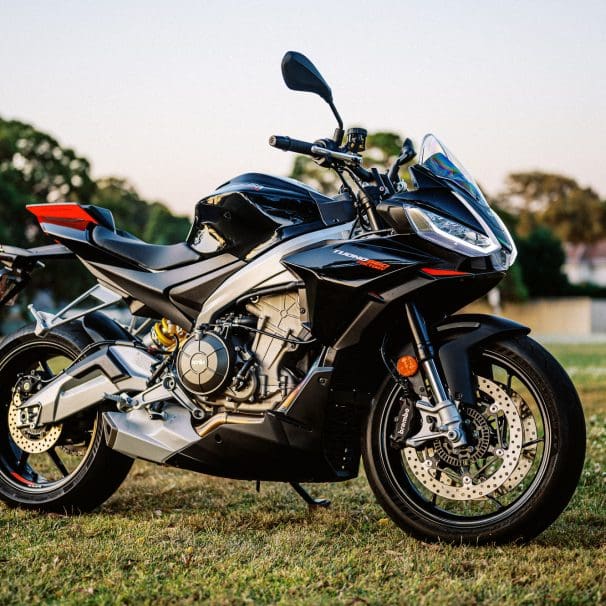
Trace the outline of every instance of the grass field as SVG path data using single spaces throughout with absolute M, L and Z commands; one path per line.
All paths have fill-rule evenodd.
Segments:
M 40 515 L 0 508 L 0 603 L 137 604 L 192 603 L 204 601 L 219 604 L 275 603 L 410 604 L 538 604 L 543 603 L 588 604 L 606 602 L 606 345 L 549 346 L 567 368 L 581 393 L 588 421 L 588 457 L 580 486 L 569 508 L 551 528 L 529 545 L 479 548 L 423 544 L 407 537 L 393 525 L 375 502 L 364 477 L 339 485 L 315 487 L 315 491 L 333 500 L 331 509 L 311 513 L 291 490 L 279 484 L 265 484 L 259 496 L 251 483 L 233 482 L 137 463 L 123 487 L 98 513 L 77 517 Z

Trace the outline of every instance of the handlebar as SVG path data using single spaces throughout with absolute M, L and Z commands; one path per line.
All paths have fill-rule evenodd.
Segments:
M 363 157 L 359 154 L 347 151 L 346 148 L 339 148 L 337 143 L 331 140 L 319 140 L 313 143 L 292 139 L 287 136 L 272 135 L 269 139 L 269 145 L 285 151 L 289 151 L 314 157 L 320 163 L 319 158 L 325 158 L 321 165 L 339 170 L 344 168 L 357 178 L 368 183 L 375 182 L 382 192 L 384 187 L 377 171 L 372 172 L 365 169 L 362 165 Z M 375 213 L 374 207 L 362 184 L 358 182 L 361 191 L 359 195 L 371 226 L 374 231 L 379 229 L 380 225 Z
M 343 162 L 353 166 L 359 166 L 362 161 L 362 156 L 358 154 L 336 149 L 330 149 L 323 140 L 312 143 L 293 139 L 287 136 L 282 136 L 274 135 L 269 138 L 269 145 L 285 151 L 289 151 L 301 154 L 309 155 L 315 157 L 323 157 Z
M 282 136 L 274 135 L 269 138 L 269 145 L 285 151 L 291 151 L 297 153 L 309 155 L 313 155 L 312 150 L 314 144 L 300 140 L 292 139 L 287 136 Z

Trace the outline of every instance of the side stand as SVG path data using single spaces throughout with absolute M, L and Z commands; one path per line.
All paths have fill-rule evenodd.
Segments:
M 330 507 L 330 500 L 326 499 L 315 499 L 298 483 L 294 482 L 290 482 L 291 487 L 295 490 L 300 497 L 307 503 L 310 508 L 323 507 Z

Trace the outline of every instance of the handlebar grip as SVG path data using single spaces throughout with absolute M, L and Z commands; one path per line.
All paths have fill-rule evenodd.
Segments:
M 302 154 L 312 155 L 311 149 L 313 144 L 308 142 L 292 139 L 287 136 L 280 136 L 274 135 L 269 138 L 269 145 L 285 151 L 289 151 Z

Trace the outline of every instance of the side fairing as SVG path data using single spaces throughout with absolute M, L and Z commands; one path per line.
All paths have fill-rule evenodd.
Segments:
M 281 262 L 305 282 L 306 314 L 313 335 L 325 344 L 333 344 L 370 301 L 382 302 L 381 292 L 391 289 L 396 285 L 414 281 L 418 268 L 436 261 L 433 257 L 412 248 L 403 243 L 401 238 L 379 237 L 360 240 L 343 240 L 286 256 Z

